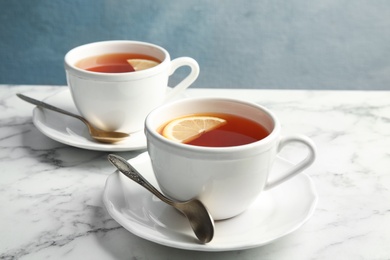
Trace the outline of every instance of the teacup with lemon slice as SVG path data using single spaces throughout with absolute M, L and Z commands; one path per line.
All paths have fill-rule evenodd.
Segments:
M 68 84 L 70 88 L 73 100 L 80 114 L 95 126 L 100 129 L 108 131 L 115 131 L 133 133 L 143 129 L 144 121 L 148 113 L 154 108 L 176 97 L 192 84 L 199 75 L 199 65 L 194 59 L 187 57 L 181 57 L 171 60 L 170 55 L 164 48 L 153 44 L 144 42 L 122 40 L 124 41 L 107 41 L 91 43 L 77 47 L 69 51 L 65 57 L 65 66 Z M 181 66 L 188 66 L 190 70 L 187 76 L 177 84 L 168 88 L 168 79 Z
M 272 188 L 289 179 L 311 165 L 315 158 L 315 145 L 309 138 L 301 135 L 287 136 L 281 137 L 281 126 L 277 117 L 269 110 L 257 104 L 240 100 L 219 98 L 188 98 L 159 106 L 147 116 L 145 123 L 145 131 L 147 139 L 147 146 L 153 169 L 160 188 L 168 196 L 177 200 L 182 201 L 197 198 L 206 206 L 215 220 L 231 218 L 245 211 L 263 190 Z M 306 153 L 302 154 L 303 159 L 296 165 L 275 176 L 269 177 L 273 162 L 281 149 L 293 142 L 302 143 L 306 149 Z

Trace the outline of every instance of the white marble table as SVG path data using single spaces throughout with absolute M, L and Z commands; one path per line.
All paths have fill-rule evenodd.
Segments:
M 102 194 L 107 176 L 115 170 L 106 160 L 107 152 L 92 151 L 71 147 L 52 140 L 39 132 L 32 122 L 32 106 L 18 99 L 14 94 L 20 92 L 42 99 L 65 88 L 54 86 L 18 86 L 0 85 L 0 259 L 243 259 L 390 259 L 390 92 L 360 91 L 249 90 L 203 89 L 191 89 L 186 92 L 190 96 L 216 96 L 233 97 L 258 102 L 273 110 L 281 119 L 284 134 L 302 133 L 311 137 L 318 145 L 318 160 L 306 172 L 312 179 L 319 195 L 319 199 L 314 215 L 298 230 L 265 246 L 246 250 L 214 253 L 188 251 L 166 247 L 140 238 L 127 231 L 111 218 L 102 202 Z M 129 159 L 144 151 L 117 153 Z M 294 152 L 286 150 L 283 156 L 294 161 Z

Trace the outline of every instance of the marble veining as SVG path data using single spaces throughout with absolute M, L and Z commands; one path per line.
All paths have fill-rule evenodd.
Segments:
M 312 138 L 318 147 L 318 159 L 306 172 L 312 178 L 319 195 L 319 202 L 312 218 L 302 227 L 289 235 L 262 247 L 247 250 L 215 253 L 194 252 L 170 248 L 141 239 L 127 231 L 109 216 L 102 202 L 102 194 L 106 179 L 115 169 L 107 160 L 108 152 L 90 151 L 72 147 L 51 140 L 37 130 L 32 122 L 32 105 L 18 99 L 15 94 L 20 92 L 38 99 L 42 99 L 65 89 L 59 86 L 24 86 L 0 85 L 0 259 L 225 259 L 390 259 L 390 98 L 390 91 L 338 91 L 211 89 L 188 89 L 187 96 L 221 96 L 238 98 L 256 102 L 270 108 L 281 120 L 284 134 L 302 133 Z M 299 158 L 299 146 L 282 150 L 282 156 L 293 162 Z M 129 159 L 145 151 L 117 152 L 121 156 Z

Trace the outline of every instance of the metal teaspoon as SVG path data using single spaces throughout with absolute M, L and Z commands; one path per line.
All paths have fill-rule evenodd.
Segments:
M 91 137 L 96 140 L 103 143 L 113 143 L 121 141 L 130 136 L 128 135 L 130 134 L 120 132 L 116 132 L 106 131 L 98 129 L 93 126 L 84 118 L 80 116 L 64 110 L 53 106 L 44 102 L 34 99 L 18 93 L 19 94 L 15 94 L 20 98 L 25 101 L 36 105 L 50 110 L 70 116 L 78 119 L 82 121 L 87 127 L 89 131 Z
M 116 155 L 110 154 L 107 159 L 121 172 L 126 176 L 134 181 L 152 193 L 164 202 L 180 211 L 182 213 L 187 217 L 194 232 L 199 241 L 203 243 L 207 243 L 211 241 L 214 235 L 214 222 L 211 216 L 205 207 L 200 201 L 195 199 L 187 201 L 181 202 L 173 201 L 165 196 L 161 193 L 152 185 L 133 167 L 123 158 Z

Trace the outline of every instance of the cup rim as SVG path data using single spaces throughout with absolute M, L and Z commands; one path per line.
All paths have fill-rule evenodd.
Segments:
M 227 155 L 234 153 L 236 158 L 246 157 L 250 154 L 256 154 L 269 149 L 274 145 L 274 141 L 279 139 L 281 128 L 279 120 L 276 117 L 270 110 L 258 104 L 238 99 L 231 98 L 201 97 L 197 97 L 195 98 L 188 98 L 165 104 L 156 108 L 149 113 L 145 120 L 145 133 L 148 139 L 152 138 L 153 140 L 157 142 L 156 145 L 164 145 L 165 148 L 172 151 L 172 149 L 176 151 L 178 150 L 184 155 L 192 155 L 196 153 L 205 158 L 210 155 L 216 154 L 222 158 Z M 157 132 L 156 126 L 152 122 L 159 112 L 160 111 L 169 107 L 173 107 L 184 103 L 193 102 L 198 102 L 200 101 L 213 102 L 217 101 L 222 102 L 231 102 L 261 110 L 273 121 L 273 128 L 269 135 L 262 139 L 251 143 L 237 146 L 219 147 L 214 147 L 196 146 L 175 142 L 164 137 Z M 149 144 L 151 140 L 148 140 L 148 147 Z
M 108 41 L 103 41 L 93 42 L 81 45 L 73 48 L 66 53 L 64 57 L 64 65 L 66 72 L 78 77 L 83 78 L 87 78 L 92 80 L 111 81 L 122 81 L 142 79 L 148 77 L 150 77 L 163 71 L 164 71 L 169 64 L 170 60 L 170 56 L 167 50 L 162 47 L 155 44 L 150 43 L 146 42 L 129 40 L 110 40 Z M 91 48 L 96 48 L 100 46 L 108 46 L 113 45 L 111 46 L 120 45 L 118 46 L 128 45 L 143 46 L 147 48 L 152 48 L 160 52 L 164 55 L 164 59 L 157 66 L 144 70 L 131 72 L 117 73 L 109 73 L 88 71 L 75 66 L 75 63 L 80 60 L 84 58 L 93 56 L 95 55 L 87 55 L 81 58 L 78 58 L 76 62 L 72 62 L 73 55 L 80 51 L 87 50 Z M 117 53 L 121 53 L 114 50 L 110 51 L 102 52 L 102 54 Z

